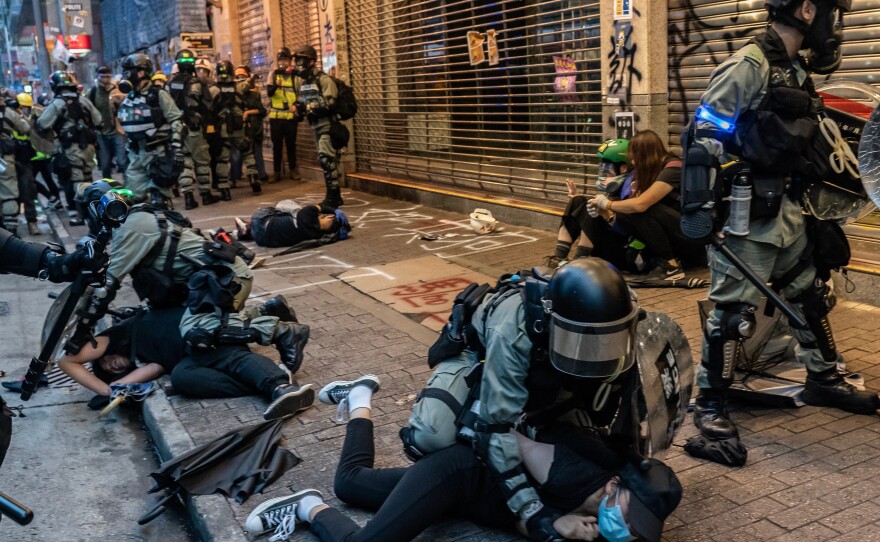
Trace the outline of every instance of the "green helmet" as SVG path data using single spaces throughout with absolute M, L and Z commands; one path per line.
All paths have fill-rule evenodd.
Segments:
M 602 143 L 597 150 L 597 156 L 601 159 L 609 161 L 616 164 L 621 164 L 626 163 L 628 150 L 629 141 L 626 139 L 610 139 Z

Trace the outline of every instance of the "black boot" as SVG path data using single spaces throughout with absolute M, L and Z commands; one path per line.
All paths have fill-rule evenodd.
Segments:
M 315 402 L 315 391 L 313 383 L 301 387 L 296 384 L 283 384 L 274 389 L 271 396 L 271 402 L 263 414 L 264 420 L 270 420 L 295 414 L 310 407 Z
M 202 204 L 206 206 L 214 204 L 220 201 L 210 190 L 201 190 L 200 193 Z
M 729 418 L 726 406 L 726 398 L 724 392 L 702 388 L 695 401 L 694 414 L 694 423 L 703 435 L 710 439 L 715 440 L 738 438 L 738 431 L 735 425 Z
M 305 347 L 309 338 L 310 329 L 308 325 L 291 322 L 279 322 L 273 338 L 273 342 L 280 354 L 281 360 L 290 372 L 295 374 L 299 369 L 302 363 L 304 346 Z
M 860 390 L 845 380 L 843 376 L 837 372 L 836 367 L 819 373 L 808 372 L 807 378 L 802 396 L 803 401 L 808 404 L 816 406 L 827 406 L 858 414 L 866 414 L 871 415 L 877 413 L 880 408 L 880 397 L 873 391 Z
M 219 199 L 222 201 L 231 201 L 232 197 L 231 199 L 230 189 L 226 188 L 221 188 L 219 191 L 220 194 Z
M 281 322 L 290 322 L 299 323 L 294 310 L 289 305 L 286 299 L 283 295 L 279 295 L 260 305 L 258 309 L 261 315 L 278 317 Z
M 184 194 L 185 206 L 184 206 L 185 210 L 191 210 L 197 208 L 199 205 L 194 196 L 193 192 L 187 192 Z
M 248 178 L 253 194 L 259 194 L 262 190 L 261 185 L 254 175 L 249 175 Z
M 323 206 L 331 207 L 335 209 L 340 207 L 345 203 L 341 195 L 341 189 L 337 187 L 338 188 L 328 188 L 324 199 L 321 203 L 322 207 Z

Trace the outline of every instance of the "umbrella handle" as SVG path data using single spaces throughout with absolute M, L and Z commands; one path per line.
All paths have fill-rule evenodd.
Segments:
M 108 414 L 121 404 L 125 399 L 125 395 L 121 394 L 112 399 L 113 400 L 100 412 L 99 416 L 104 416 Z
M 150 522 L 158 517 L 166 510 L 168 502 L 177 495 L 177 489 L 156 502 L 155 507 L 139 519 L 137 523 L 142 526 Z

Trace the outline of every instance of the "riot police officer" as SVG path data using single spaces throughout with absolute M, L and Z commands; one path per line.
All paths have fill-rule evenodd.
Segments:
M 320 163 L 325 179 L 326 195 L 321 204 L 336 208 L 343 205 L 339 183 L 340 174 L 339 165 L 339 152 L 332 144 L 330 134 L 331 126 L 335 119 L 334 106 L 337 96 L 337 87 L 334 80 L 316 67 L 317 53 L 314 47 L 306 45 L 298 48 L 294 53 L 297 95 L 296 105 L 299 119 L 306 118 L 313 129 Z
M 215 69 L 217 94 L 213 108 L 213 115 L 215 130 L 221 142 L 216 166 L 218 185 L 221 195 L 221 199 L 227 201 L 231 199 L 230 189 L 230 153 L 236 133 L 240 132 L 244 125 L 244 105 L 242 96 L 237 93 L 234 78 L 234 67 L 230 61 L 226 60 L 218 63 Z
M 253 193 L 257 194 L 262 191 L 256 165 L 254 142 L 262 129 L 262 121 L 266 114 L 266 110 L 262 103 L 261 97 L 254 87 L 254 79 L 250 70 L 247 66 L 240 66 L 235 69 L 234 76 L 236 92 L 242 104 L 243 114 L 243 127 L 233 133 L 233 145 L 239 150 L 241 169 L 246 174 Z
M 842 15 L 850 8 L 851 0 L 765 0 L 769 23 L 766 29 L 714 70 L 693 122 L 683 140 L 686 156 L 682 187 L 683 233 L 699 239 L 724 225 L 726 244 L 765 282 L 772 282 L 808 324 L 804 329 L 792 322 L 792 331 L 798 341 L 797 357 L 808 369 L 802 398 L 807 404 L 836 407 L 853 413 L 872 414 L 880 407 L 880 399 L 875 392 L 860 390 L 848 383 L 839 369 L 843 360 L 837 351 L 828 317 L 835 298 L 827 276 L 818 276 L 813 259 L 806 257 L 811 243 L 800 202 L 800 190 L 827 156 L 810 156 L 821 136 L 817 126 L 823 103 L 814 89 L 809 73 L 829 74 L 841 63 Z M 701 363 L 696 374 L 700 393 L 696 400 L 694 420 L 701 433 L 689 441 L 685 449 L 692 455 L 731 465 L 743 465 L 748 454 L 726 409 L 726 392 L 733 380 L 737 353 L 743 340 L 752 334 L 761 294 L 723 254 L 714 249 L 709 251 L 711 278 L 709 297 L 716 305 L 705 324 Z M 714 183 L 730 183 L 725 172 L 719 173 L 718 163 L 727 163 L 734 157 L 741 159 L 735 183 L 751 190 L 752 206 L 734 222 L 723 214 L 713 195 L 718 188 Z
M 106 256 L 94 253 L 91 240 L 73 253 L 69 254 L 64 254 L 59 245 L 27 242 L 22 240 L 6 229 L 0 227 L 0 275 L 9 273 L 48 280 L 57 283 L 73 281 L 81 269 L 89 268 L 97 271 L 107 264 Z
M 120 123 L 128 138 L 129 164 L 124 176 L 126 187 L 132 191 L 136 202 L 141 202 L 148 199 L 153 207 L 160 208 L 164 207 L 171 208 L 171 188 L 177 182 L 185 160 L 183 115 L 168 92 L 152 83 L 153 63 L 146 54 L 131 54 L 124 59 L 122 65 L 125 86 L 131 89 L 120 105 L 117 113 Z
M 278 50 L 276 57 L 276 68 L 268 74 L 267 85 L 267 95 L 270 99 L 269 113 L 270 133 L 272 144 L 274 174 L 270 182 L 277 182 L 281 180 L 282 172 L 282 156 L 285 143 L 290 176 L 294 180 L 300 180 L 299 174 L 296 170 L 296 142 L 298 122 L 294 119 L 295 115 L 291 108 L 296 103 L 296 94 L 294 78 L 291 63 L 293 59 L 290 51 L 287 47 L 283 47 Z
M 54 155 L 54 170 L 65 189 L 70 204 L 70 197 L 77 188 L 76 184 L 91 182 L 94 163 L 96 135 L 95 129 L 101 126 L 103 121 L 99 112 L 90 101 L 78 93 L 76 80 L 71 72 L 55 71 L 49 82 L 55 96 L 35 124 L 41 132 L 55 131 L 59 144 Z M 70 219 L 70 225 L 82 225 L 85 217 L 79 216 Z
M 172 78 L 167 87 L 177 106 L 183 113 L 183 121 L 187 129 L 187 134 L 184 140 L 187 153 L 184 168 L 179 180 L 180 189 L 184 196 L 186 211 L 198 207 L 193 192 L 194 179 L 198 183 L 202 204 L 211 205 L 219 201 L 211 190 L 210 152 L 203 131 L 206 126 L 211 105 L 211 100 L 208 89 L 196 75 L 196 58 L 193 52 L 183 48 L 176 56 L 177 72 Z
M 30 131 L 21 133 L 14 129 L 12 133 L 14 147 L 15 169 L 18 182 L 19 200 L 23 208 L 29 235 L 41 235 L 40 229 L 37 224 L 37 211 L 35 203 L 37 191 L 31 160 L 35 154 L 30 141 Z M 27 119 L 23 112 L 17 97 L 6 97 L 5 102 L 7 110 L 11 110 L 20 115 L 23 119 Z
M 152 307 L 181 307 L 193 293 L 190 279 L 203 266 L 217 266 L 229 271 L 236 287 L 230 313 L 220 315 L 216 312 L 196 313 L 187 310 L 181 323 L 181 332 L 185 340 L 195 348 L 209 349 L 215 345 L 258 343 L 264 345 L 274 344 L 281 356 L 282 363 L 294 374 L 302 360 L 302 353 L 309 336 L 309 326 L 298 324 L 282 297 L 242 311 L 251 289 L 253 274 L 241 258 L 221 244 L 207 240 L 191 227 L 183 215 L 145 204 L 132 206 L 124 223 L 113 231 L 105 286 L 93 294 L 87 307 L 81 314 L 77 327 L 66 348 L 69 353 L 75 354 L 91 339 L 94 325 L 106 312 L 125 277 L 131 273 L 133 287 L 142 300 L 147 299 Z M 103 180 L 93 184 L 84 195 L 88 202 L 98 201 L 105 192 L 115 189 L 113 180 Z

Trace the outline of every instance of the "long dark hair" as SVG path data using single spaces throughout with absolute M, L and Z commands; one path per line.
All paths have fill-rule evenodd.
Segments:
M 657 178 L 668 160 L 668 153 L 662 140 L 657 133 L 651 130 L 644 130 L 638 132 L 631 140 L 629 144 L 629 158 L 636 168 L 635 176 L 639 195 L 650 188 Z

